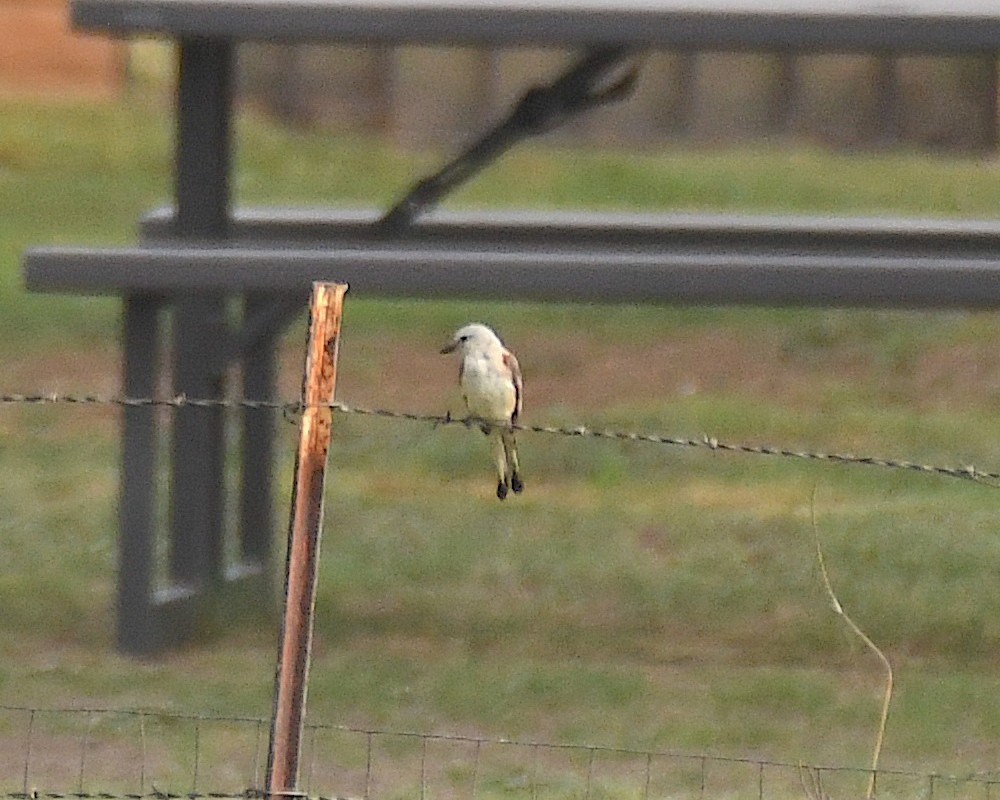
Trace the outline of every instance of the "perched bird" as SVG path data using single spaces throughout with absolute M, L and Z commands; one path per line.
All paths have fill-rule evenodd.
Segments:
M 521 373 L 517 359 L 503 344 L 495 332 L 486 325 L 474 323 L 463 326 L 455 333 L 453 338 L 441 351 L 442 355 L 458 351 L 461 357 L 459 383 L 469 414 L 481 422 L 481 428 L 490 438 L 498 475 L 497 496 L 500 500 L 505 499 L 510 489 L 519 494 L 523 489 L 513 428 L 522 410 L 523 391 Z

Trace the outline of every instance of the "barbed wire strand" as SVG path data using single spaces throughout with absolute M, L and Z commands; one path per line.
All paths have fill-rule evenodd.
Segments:
M 1000 471 L 981 470 L 973 465 L 954 466 L 927 464 L 912 460 L 806 450 L 779 446 L 728 442 L 709 435 L 696 438 L 576 426 L 519 425 L 512 425 L 515 431 L 566 437 L 587 438 L 705 449 L 714 451 L 815 461 L 822 463 L 867 466 L 921 473 L 971 481 L 1000 489 Z M 280 411 L 286 418 L 293 419 L 306 408 L 300 402 L 242 399 L 189 398 L 185 394 L 162 398 L 47 393 L 43 394 L 0 394 L 0 406 L 17 404 L 36 405 L 64 404 L 77 405 L 114 406 L 128 408 L 164 408 L 239 409 Z M 437 415 L 351 405 L 335 401 L 325 406 L 338 413 L 416 422 L 440 426 L 489 427 L 489 422 L 473 417 L 453 417 L 450 413 Z

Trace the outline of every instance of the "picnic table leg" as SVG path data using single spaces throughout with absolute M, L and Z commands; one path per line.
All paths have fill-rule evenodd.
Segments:
M 227 235 L 230 213 L 231 124 L 233 100 L 233 45 L 225 40 L 203 39 L 183 39 L 179 46 L 179 69 L 177 89 L 177 133 L 175 145 L 175 168 L 176 234 L 182 238 L 207 239 L 222 239 Z
M 275 434 L 273 412 L 246 408 L 241 413 L 241 487 L 238 514 L 240 529 L 240 562 L 230 571 L 224 559 L 225 480 L 227 464 L 225 414 L 223 409 L 188 407 L 173 411 L 170 475 L 169 569 L 172 582 L 171 597 L 155 603 L 149 614 L 159 629 L 159 648 L 186 638 L 199 604 L 195 595 L 227 584 L 227 578 L 252 578 L 231 582 L 238 592 L 242 585 L 257 600 L 270 580 L 273 527 L 272 465 Z M 173 241 L 225 241 L 229 229 L 233 45 L 223 40 L 192 38 L 180 42 L 177 99 L 176 179 Z M 269 400 L 275 393 L 276 340 L 289 314 L 269 296 L 259 295 L 245 299 L 243 328 L 229 329 L 226 297 L 179 297 L 173 303 L 173 393 L 193 398 L 225 398 L 227 365 L 236 357 L 243 365 L 243 397 Z
M 230 136 L 233 92 L 233 45 L 225 40 L 190 38 L 180 41 L 177 93 L 177 132 L 175 161 L 176 234 L 180 239 L 219 240 L 226 236 L 229 217 Z M 172 462 L 171 573 L 175 579 L 199 586 L 222 582 L 223 502 L 225 455 L 224 417 L 220 409 L 182 408 L 175 414 Z M 225 301 L 221 298 L 183 299 L 176 305 L 174 335 L 174 391 L 198 398 L 222 398 L 224 391 Z
M 172 644 L 188 639 L 194 629 L 192 594 L 184 585 L 176 584 L 157 589 L 156 578 L 158 424 L 156 408 L 147 405 L 123 407 L 121 483 L 119 510 L 119 546 L 117 615 L 117 641 L 119 649 L 132 655 L 149 656 Z M 161 345 L 161 317 L 164 309 L 160 298 L 134 294 L 125 298 L 123 314 L 123 390 L 126 397 L 143 398 L 156 396 L 159 376 L 158 364 Z
M 207 589 L 222 582 L 223 575 L 223 536 L 225 447 L 224 410 L 220 408 L 181 407 L 174 414 L 172 451 L 170 575 L 175 582 L 197 589 Z M 182 301 L 175 309 L 173 338 L 174 344 L 173 393 L 193 398 L 220 398 L 224 396 L 224 341 L 226 333 L 223 302 L 215 299 Z
M 273 488 L 272 472 L 274 463 L 275 429 L 273 411 L 247 408 L 242 412 L 242 463 L 240 525 L 241 556 L 248 568 L 255 568 L 269 578 L 274 525 Z M 265 331 L 248 343 L 242 354 L 243 372 L 243 393 L 246 398 L 256 400 L 273 400 L 276 389 L 276 350 L 280 329 Z M 244 325 L 274 305 L 275 301 L 272 296 L 252 294 L 246 298 L 244 306 Z
M 128 653 L 143 655 L 158 649 L 158 632 L 152 598 L 155 548 L 156 412 L 152 407 L 123 407 L 122 456 L 119 513 L 120 536 L 119 546 L 117 614 L 117 639 L 119 648 Z M 123 312 L 124 394 L 130 397 L 153 397 L 156 384 L 156 366 L 159 347 L 158 323 L 159 305 L 157 299 L 141 296 L 130 296 L 125 299 Z

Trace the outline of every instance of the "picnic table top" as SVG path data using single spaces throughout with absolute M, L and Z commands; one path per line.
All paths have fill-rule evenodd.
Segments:
M 455 44 L 671 47 L 872 51 L 951 52 L 1000 50 L 1000 4 L 992 0 L 71 0 L 72 21 L 78 29 L 117 35 L 152 35 L 173 38 L 200 36 L 242 40 Z

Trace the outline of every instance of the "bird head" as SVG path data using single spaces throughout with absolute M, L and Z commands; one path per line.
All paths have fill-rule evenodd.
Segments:
M 464 353 L 474 349 L 481 349 L 486 350 L 494 347 L 503 348 L 502 342 L 494 331 L 486 325 L 478 323 L 472 323 L 464 326 L 456 331 L 451 341 L 446 344 L 441 350 L 441 354 L 449 354 L 457 349 Z

